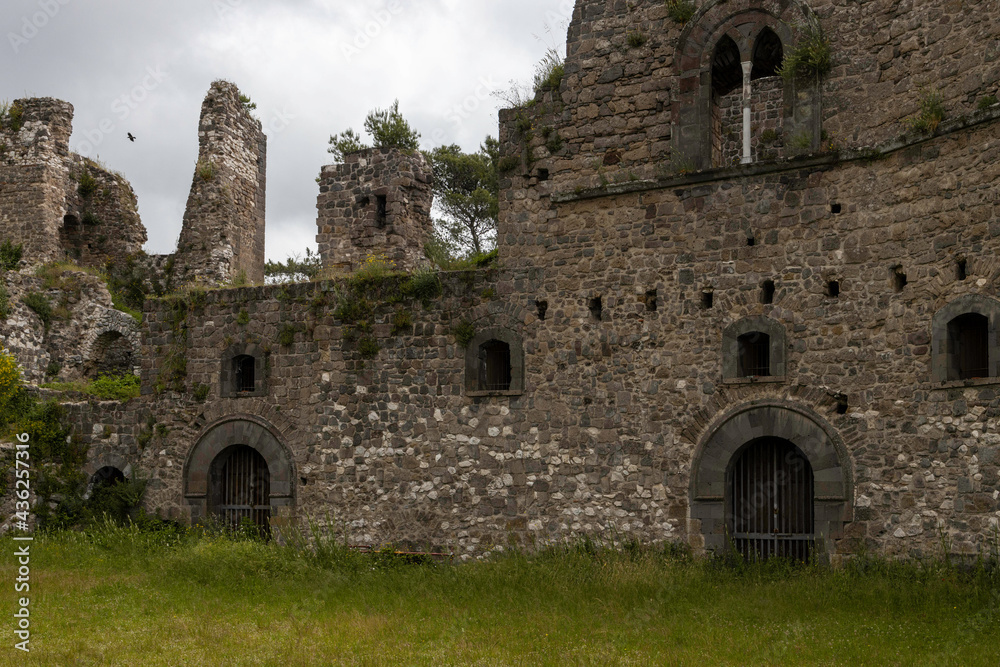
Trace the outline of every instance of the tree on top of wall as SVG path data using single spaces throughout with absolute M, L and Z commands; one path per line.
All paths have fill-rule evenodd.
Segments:
M 498 198 L 498 165 L 500 157 L 500 149 L 498 140 L 488 136 L 477 153 L 465 153 L 456 145 L 438 147 L 425 154 L 432 166 L 434 178 L 433 189 L 436 207 L 444 217 L 434 220 L 438 240 L 453 254 L 481 254 L 490 251 L 494 247 L 499 213 Z
M 330 137 L 328 152 L 333 154 L 336 161 L 342 162 L 345 155 L 372 147 L 379 148 L 396 148 L 412 151 L 418 150 L 420 134 L 413 129 L 399 111 L 399 103 L 397 99 L 390 108 L 384 109 L 376 108 L 367 115 L 364 125 L 366 131 L 374 141 L 370 146 L 364 142 L 361 136 L 351 128 Z

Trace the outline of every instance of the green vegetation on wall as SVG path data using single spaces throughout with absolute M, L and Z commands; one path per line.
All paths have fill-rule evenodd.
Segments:
M 31 447 L 32 468 L 36 471 L 33 481 L 33 488 L 39 500 L 33 509 L 41 527 L 72 525 L 78 520 L 83 507 L 82 493 L 85 480 L 81 470 L 86 461 L 86 446 L 62 425 L 63 408 L 54 402 L 43 402 L 23 385 L 17 361 L 6 352 L 0 352 L 0 434 L 7 438 L 23 433 L 28 434 Z M 8 452 L 2 460 L 2 470 L 10 470 L 13 465 L 13 452 Z M 5 488 L 9 475 L 3 473 L 0 477 Z

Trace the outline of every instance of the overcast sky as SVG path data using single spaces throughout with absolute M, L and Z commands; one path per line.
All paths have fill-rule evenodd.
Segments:
M 201 103 L 213 79 L 233 80 L 254 101 L 268 137 L 267 257 L 278 260 L 314 245 L 319 168 L 332 161 L 326 151 L 329 135 L 350 127 L 360 131 L 367 111 L 400 100 L 400 110 L 421 134 L 424 147 L 455 143 L 474 151 L 487 134 L 497 135 L 497 110 L 502 103 L 490 93 L 509 89 L 512 81 L 527 82 L 548 47 L 565 48 L 565 32 L 572 9 L 572 0 L 35 0 L 0 0 L 0 101 L 24 97 L 57 97 L 75 105 L 72 149 L 125 174 L 138 195 L 140 214 L 149 234 L 148 253 L 172 253 L 178 238 L 198 150 L 197 129 Z M 128 131 L 138 138 L 134 144 L 127 140 Z

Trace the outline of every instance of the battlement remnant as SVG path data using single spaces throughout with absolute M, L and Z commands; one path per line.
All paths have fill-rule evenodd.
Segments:
M 389 148 L 373 148 L 347 155 L 343 164 L 325 166 L 321 172 L 317 240 L 324 267 L 348 271 L 356 269 L 373 253 L 382 253 L 400 270 L 412 270 L 426 264 L 424 246 L 431 234 L 432 170 L 422 155 Z
M 146 232 L 139 218 L 135 194 L 127 180 L 92 160 L 70 152 L 69 145 L 74 110 L 71 104 L 51 98 L 19 99 L 10 104 L 0 123 L 0 236 L 16 245 L 23 245 L 23 258 L 31 265 L 67 259 L 84 266 L 101 267 L 109 260 L 139 252 L 146 240 Z
M 264 270 L 266 159 L 266 139 L 260 121 L 253 117 L 242 103 L 239 88 L 227 81 L 215 81 L 203 103 L 199 131 L 199 156 L 188 201 L 177 251 L 178 279 L 182 282 L 217 284 L 238 279 L 254 282 L 263 282 Z

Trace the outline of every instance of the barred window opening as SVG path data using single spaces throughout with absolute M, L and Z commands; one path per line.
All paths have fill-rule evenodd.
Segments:
M 766 334 L 758 332 L 752 332 L 738 337 L 738 373 L 740 377 L 770 377 L 770 337 Z
M 510 390 L 512 380 L 511 353 L 509 344 L 492 339 L 479 347 L 479 391 L 505 391 Z
M 255 391 L 255 361 L 253 357 L 246 355 L 242 355 L 234 358 L 234 377 L 235 383 L 234 390 L 238 393 L 246 393 Z

